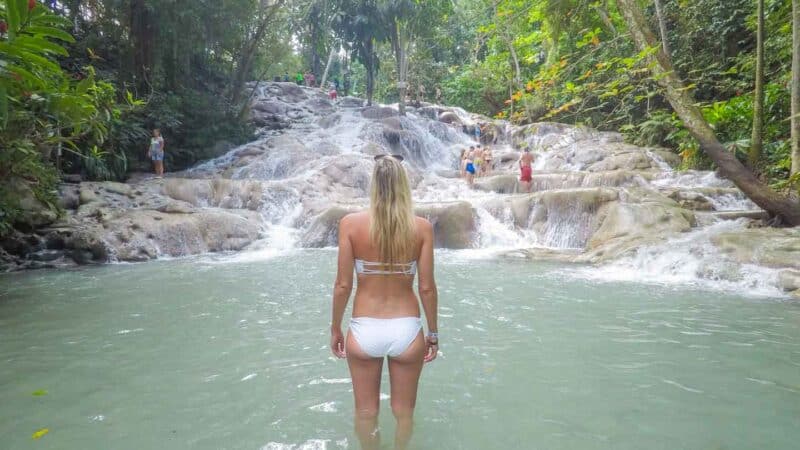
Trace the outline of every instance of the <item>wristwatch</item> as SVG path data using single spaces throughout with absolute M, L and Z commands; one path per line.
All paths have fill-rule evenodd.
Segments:
M 427 336 L 428 340 L 434 341 L 431 343 L 438 345 L 438 332 L 428 332 Z

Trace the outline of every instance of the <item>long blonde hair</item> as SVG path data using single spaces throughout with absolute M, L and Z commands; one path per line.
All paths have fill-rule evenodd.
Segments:
M 371 187 L 371 202 L 370 211 L 371 215 L 370 234 L 371 241 L 378 249 L 381 260 L 391 266 L 401 263 L 405 263 L 412 259 L 415 246 L 415 222 L 409 181 L 405 170 L 398 159 L 387 155 L 376 160 L 373 173 Z

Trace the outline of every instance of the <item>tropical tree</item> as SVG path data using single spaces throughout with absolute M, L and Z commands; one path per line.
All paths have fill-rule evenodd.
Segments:
M 800 0 L 792 0 L 792 51 L 791 82 L 791 173 L 795 177 L 800 171 Z
M 771 190 L 766 186 L 730 152 L 720 143 L 712 129 L 701 113 L 688 90 L 676 73 L 668 56 L 659 48 L 655 37 L 650 29 L 636 0 L 617 0 L 617 4 L 628 25 L 629 31 L 636 45 L 641 51 L 649 53 L 650 66 L 654 74 L 665 89 L 665 94 L 672 107 L 708 156 L 713 160 L 723 174 L 730 179 L 754 202 L 762 208 L 792 226 L 800 225 L 800 202 Z M 650 53 L 650 49 L 658 49 Z
M 366 82 L 367 104 L 372 104 L 375 87 L 375 79 L 379 64 L 376 48 L 379 42 L 384 40 L 386 35 L 380 16 L 376 0 L 342 0 L 339 4 L 341 13 L 336 15 L 333 24 L 336 32 L 352 52 L 355 57 L 366 69 Z
M 755 168 L 761 157 L 763 146 L 764 108 L 765 95 L 764 88 L 764 67 L 765 63 L 764 48 L 765 19 L 764 4 L 764 0 L 757 0 L 757 41 L 755 79 L 755 84 L 752 138 L 748 159 L 751 168 Z

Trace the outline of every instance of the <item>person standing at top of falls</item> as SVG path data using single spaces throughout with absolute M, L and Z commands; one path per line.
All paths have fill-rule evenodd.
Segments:
M 308 73 L 308 77 L 309 87 L 313 87 L 312 88 L 316 87 L 316 79 L 314 74 L 313 71 L 309 71 Z M 321 86 L 321 88 L 325 88 L 323 87 Z
M 150 144 L 148 150 L 148 156 L 154 164 L 154 170 L 157 178 L 163 177 L 164 171 L 164 165 L 165 145 L 163 137 L 161 135 L 160 129 L 157 128 L 152 131 L 152 136 L 150 140 Z
M 436 85 L 435 90 L 435 101 L 436 103 L 441 105 L 442 103 L 442 92 L 440 87 Z
M 526 148 L 523 154 L 520 158 L 519 162 L 520 172 L 520 183 L 524 191 L 528 193 L 531 192 L 532 182 L 532 165 L 534 158 L 529 149 Z
M 418 89 L 418 95 L 416 103 L 418 107 L 424 102 L 425 98 L 426 90 L 423 84 L 420 82 Z
M 334 83 L 330 81 L 329 86 L 329 90 L 328 94 L 330 100 L 335 102 L 336 101 L 338 96 L 337 89 Z
M 302 72 L 298 72 L 295 78 L 296 84 L 302 86 L 304 83 L 304 76 Z
M 377 155 L 372 177 L 369 210 L 350 214 L 340 220 L 338 234 L 338 268 L 333 294 L 330 349 L 336 357 L 347 359 L 351 375 L 355 407 L 355 430 L 363 450 L 375 450 L 380 448 L 378 421 L 382 367 L 387 356 L 390 378 L 390 405 L 396 420 L 395 449 L 406 449 L 411 437 L 419 380 L 424 364 L 434 360 L 438 353 L 438 297 L 434 274 L 434 235 L 432 223 L 414 215 L 409 182 L 400 155 Z M 353 287 L 354 269 L 356 274 L 357 285 L 347 337 L 341 331 L 343 316 Z M 423 334 L 420 304 L 424 310 L 429 333 Z M 418 274 L 418 298 L 413 289 L 415 274 Z
M 474 136 L 476 141 L 480 144 L 481 140 L 481 127 L 479 123 L 476 123 L 474 127 Z
M 289 74 L 286 70 L 283 76 L 283 82 L 289 82 L 290 80 Z

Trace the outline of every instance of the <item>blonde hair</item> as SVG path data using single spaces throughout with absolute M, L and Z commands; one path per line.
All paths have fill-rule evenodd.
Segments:
M 370 211 L 371 215 L 370 234 L 371 241 L 378 249 L 381 261 L 387 263 L 393 269 L 396 264 L 405 263 L 412 259 L 415 246 L 415 224 L 410 186 L 406 172 L 399 160 L 390 156 L 383 156 L 376 161 L 372 178 L 370 198 L 371 202 Z

